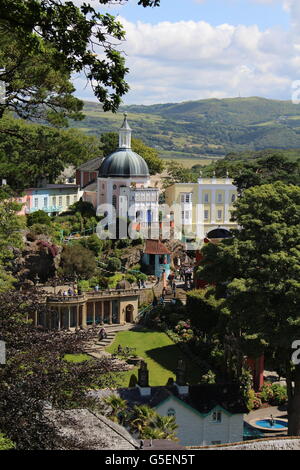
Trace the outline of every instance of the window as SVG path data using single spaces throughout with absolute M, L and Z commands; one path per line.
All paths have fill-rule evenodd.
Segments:
M 185 212 L 183 210 L 181 213 L 182 217 L 182 221 L 184 221 Z
M 219 193 L 217 195 L 217 201 L 218 203 L 222 203 L 223 199 L 222 195 L 223 194 Z
M 220 411 L 215 411 L 217 412 L 213 412 L 213 417 L 212 415 L 213 421 L 213 422 L 217 423 L 221 423 L 222 419 L 222 412 Z
M 181 196 L 181 203 L 191 203 L 192 197 L 193 196 L 189 193 L 182 193 Z
M 52 204 L 55 208 L 56 204 L 56 198 L 54 195 L 52 198 Z
M 47 207 L 48 205 L 48 198 L 46 197 L 44 197 L 44 207 Z
M 236 200 L 236 195 L 234 194 L 233 193 L 231 197 L 231 201 L 233 204 Z
M 207 220 L 209 219 L 209 211 L 208 210 L 204 210 L 204 219 Z
M 204 193 L 204 202 L 207 203 L 209 202 L 209 194 L 208 193 Z
M 221 220 L 222 218 L 222 210 L 218 210 L 217 213 L 217 220 Z
M 62 196 L 59 196 L 59 206 L 62 206 Z
M 113 190 L 116 190 L 117 189 L 117 185 L 114 184 L 113 186 Z
M 73 202 L 76 203 L 77 201 L 77 195 L 74 195 L 73 198 Z
M 67 206 L 71 205 L 70 204 L 70 196 L 67 196 L 66 199 Z
M 34 198 L 34 207 L 37 208 L 38 208 L 38 198 Z
M 185 214 L 185 218 L 186 220 L 190 219 L 190 211 L 186 211 Z
M 171 417 L 175 417 L 176 416 L 176 412 L 174 408 L 169 408 L 167 412 L 167 416 Z

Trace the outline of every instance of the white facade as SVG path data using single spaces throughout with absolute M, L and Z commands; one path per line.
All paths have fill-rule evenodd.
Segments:
M 119 147 L 115 152 L 106 158 L 112 161 L 118 162 L 114 168 L 117 173 L 113 173 L 114 177 L 109 173 L 102 174 L 101 167 L 97 181 L 97 208 L 107 206 L 102 211 L 98 210 L 98 214 L 107 212 L 109 223 L 113 223 L 116 217 L 126 218 L 141 224 L 158 223 L 159 213 L 159 189 L 150 187 L 150 177 L 148 167 L 144 159 L 140 156 L 131 151 L 131 130 L 128 124 L 126 113 L 124 122 L 119 132 Z M 132 163 L 132 172 L 130 171 L 128 176 L 124 176 L 131 164 Z M 124 170 L 122 173 L 122 159 L 123 158 Z
M 197 446 L 214 445 L 224 443 L 240 442 L 243 441 L 243 414 L 231 414 L 219 406 L 210 411 L 206 416 L 202 414 L 190 406 L 174 396 L 171 396 L 155 408 L 159 414 L 164 416 L 173 415 L 178 426 L 177 431 L 177 436 L 181 445 L 186 446 Z

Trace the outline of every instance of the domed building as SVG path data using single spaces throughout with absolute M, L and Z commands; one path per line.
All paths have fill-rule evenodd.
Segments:
M 125 113 L 123 124 L 119 131 L 119 147 L 102 161 L 99 171 L 97 182 L 97 199 L 98 213 L 106 213 L 112 222 L 116 220 L 116 217 L 129 218 L 136 226 L 139 230 L 148 229 L 151 223 L 153 229 L 158 222 L 158 212 L 159 190 L 150 186 L 150 175 L 148 166 L 145 160 L 131 149 L 131 135 L 132 131 L 127 120 L 127 113 Z M 109 205 L 106 209 L 103 205 Z M 109 209 L 110 206 L 115 209 Z

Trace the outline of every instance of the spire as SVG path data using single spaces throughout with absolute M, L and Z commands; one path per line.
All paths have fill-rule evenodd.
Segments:
M 132 131 L 128 123 L 127 118 L 127 114 L 125 111 L 124 116 L 124 120 L 122 126 L 119 131 L 119 148 L 123 148 L 130 149 L 131 147 L 131 133 Z

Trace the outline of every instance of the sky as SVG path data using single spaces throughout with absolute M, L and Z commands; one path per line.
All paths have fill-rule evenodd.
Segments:
M 127 79 L 131 90 L 123 98 L 124 104 L 150 104 L 214 98 L 220 98 L 258 96 L 275 99 L 292 99 L 300 86 L 300 0 L 161 0 L 161 7 L 145 8 L 137 5 L 137 0 L 129 0 L 124 6 L 118 5 L 109 8 L 105 6 L 99 7 L 99 11 L 105 11 L 118 16 L 126 31 L 126 39 L 119 48 L 126 53 L 126 64 L 130 70 Z M 92 91 L 81 77 L 76 77 L 74 81 L 77 96 L 86 100 L 95 101 Z M 97 8 L 98 0 L 89 0 L 92 5 Z M 76 0 L 77 5 L 82 0 Z

